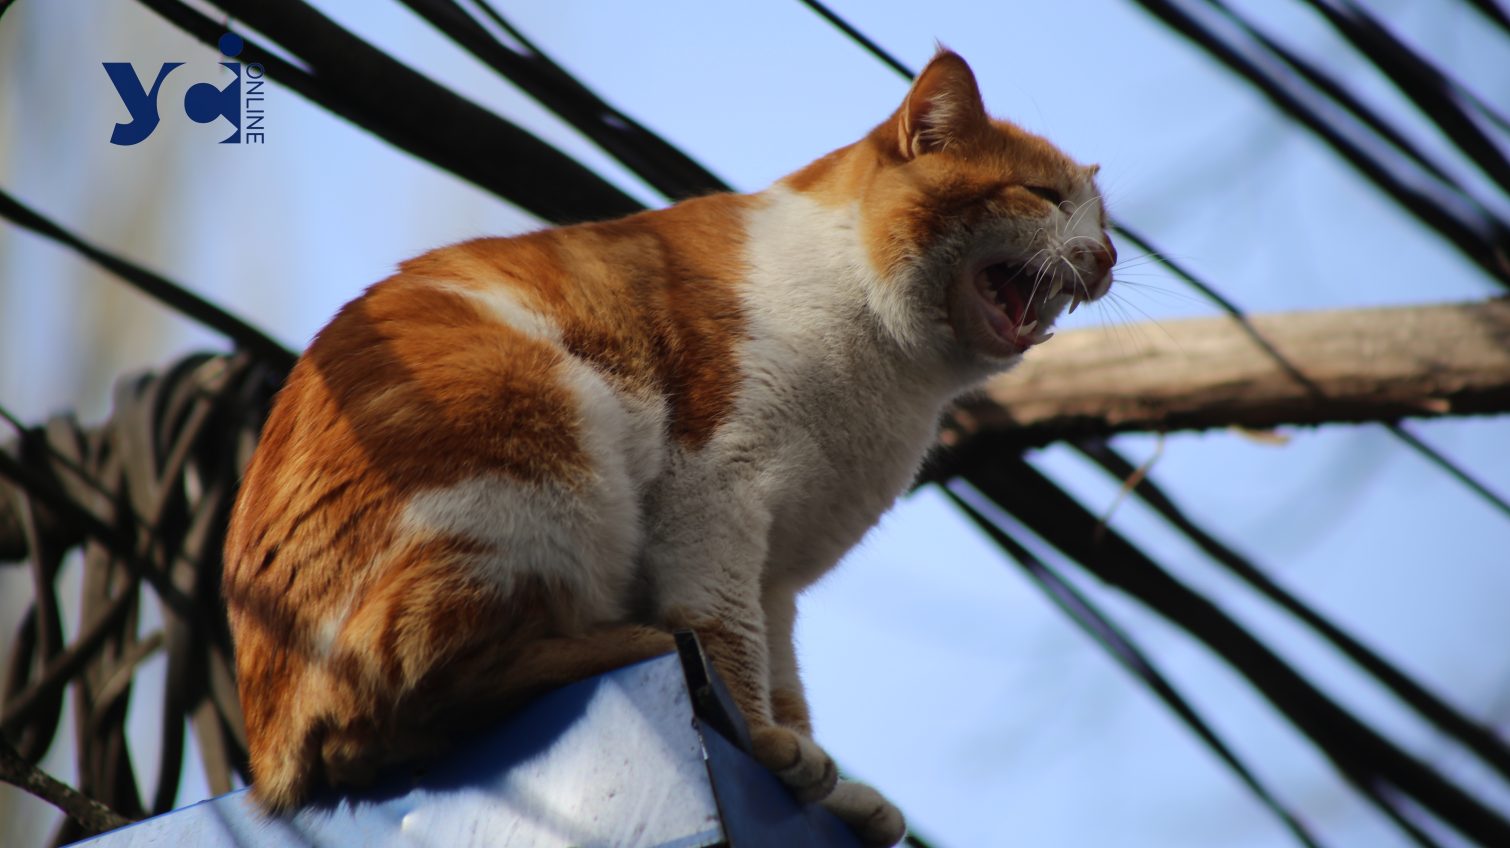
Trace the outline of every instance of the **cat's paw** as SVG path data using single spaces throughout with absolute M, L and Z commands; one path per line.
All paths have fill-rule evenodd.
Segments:
M 865 784 L 842 779 L 821 803 L 827 810 L 846 823 L 866 848 L 889 848 L 900 842 L 906 834 L 905 820 L 899 809 L 873 788 Z
M 809 738 L 788 728 L 774 725 L 752 729 L 752 752 L 756 760 L 769 769 L 790 789 L 799 801 L 807 803 L 821 800 L 832 792 L 837 782 L 837 768 L 827 753 Z

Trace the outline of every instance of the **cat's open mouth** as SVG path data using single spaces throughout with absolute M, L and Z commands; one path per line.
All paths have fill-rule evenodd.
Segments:
M 984 265 L 973 277 L 974 288 L 981 302 L 981 312 L 994 335 L 1014 351 L 1019 353 L 1052 337 L 1049 326 L 1067 304 L 1072 309 L 1082 300 L 1075 285 L 1052 273 L 1043 266 L 1006 260 Z

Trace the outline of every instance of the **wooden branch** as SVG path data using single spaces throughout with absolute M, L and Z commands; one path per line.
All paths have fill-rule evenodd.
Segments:
M 5 740 L 0 739 L 0 779 L 13 785 L 52 804 L 79 824 L 89 836 L 130 824 L 130 820 L 107 806 L 84 795 L 28 762 Z
M 1370 421 L 1510 412 L 1510 298 L 1482 302 L 1401 308 L 1309 312 L 1252 316 L 1246 325 L 1229 318 L 1198 319 L 1064 332 L 1030 355 L 1019 368 L 990 382 L 980 395 L 961 404 L 956 421 L 967 431 L 988 430 L 996 440 L 1030 447 L 1065 438 L 1139 430 L 1164 431 L 1226 427 L 1269 429 L 1280 425 Z M 25 554 L 25 543 L 5 501 L 0 498 L 0 560 Z
M 1234 426 L 1261 430 L 1289 424 L 1312 424 L 1510 412 L 1510 299 L 1416 307 L 1253 315 L 1245 324 L 1227 317 L 1065 332 L 1030 354 L 1019 368 L 988 383 L 982 395 L 961 405 L 961 425 L 1024 445 L 1041 445 L 1057 439 L 1138 430 L 1163 431 Z

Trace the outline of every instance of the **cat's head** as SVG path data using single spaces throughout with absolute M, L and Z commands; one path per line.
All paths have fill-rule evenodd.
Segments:
M 973 74 L 963 58 L 942 48 L 916 79 L 899 109 L 860 143 L 838 151 L 790 178 L 793 188 L 825 194 L 827 202 L 844 202 L 855 210 L 860 237 L 873 272 L 868 300 L 883 325 L 909 347 L 942 348 L 990 371 L 1009 364 L 1030 347 L 1046 339 L 1053 321 L 1065 310 L 1104 296 L 1111 284 L 1116 252 L 1106 232 L 1108 222 L 1093 167 L 1080 166 L 1041 137 L 987 115 Z

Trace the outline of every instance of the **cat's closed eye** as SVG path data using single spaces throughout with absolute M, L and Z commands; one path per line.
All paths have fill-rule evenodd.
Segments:
M 1064 201 L 1062 194 L 1058 191 L 1050 187 L 1035 185 L 1024 185 L 1023 188 L 1057 207 L 1061 206 Z

